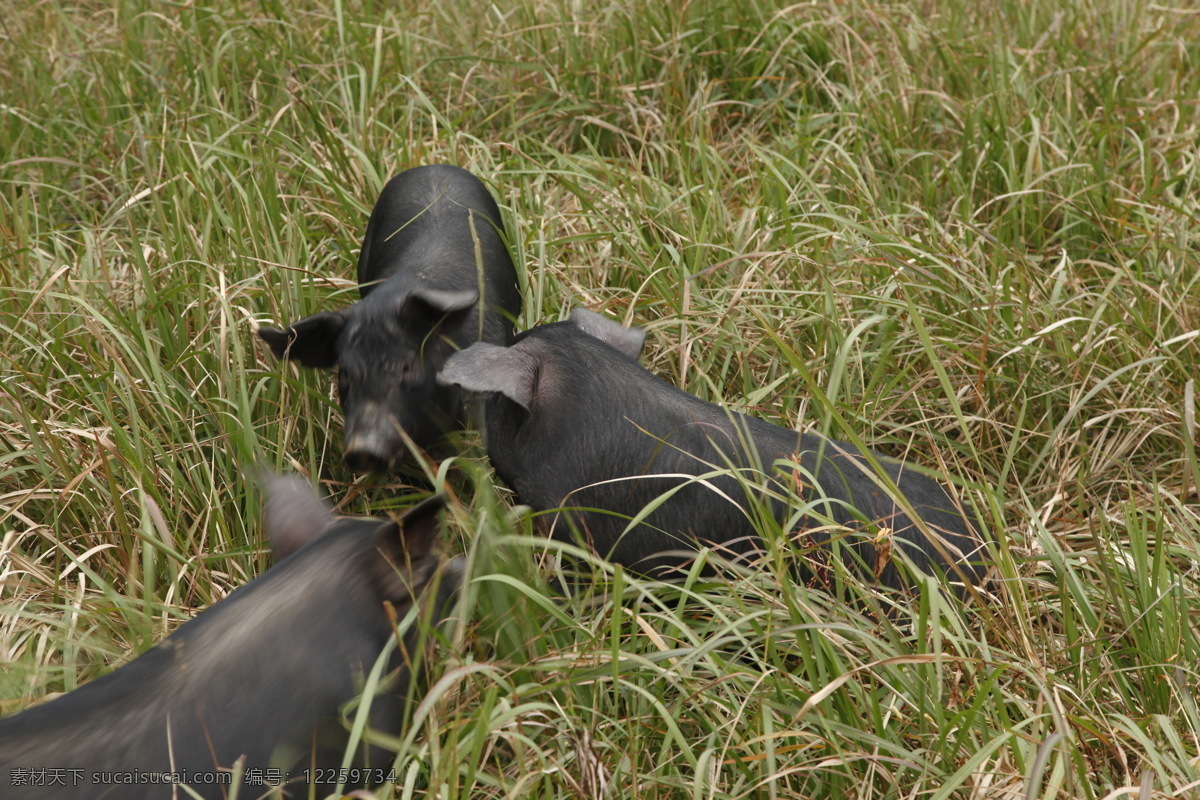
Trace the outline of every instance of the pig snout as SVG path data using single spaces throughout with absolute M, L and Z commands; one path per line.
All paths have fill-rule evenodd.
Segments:
M 357 474 L 386 471 L 402 459 L 406 451 L 404 439 L 401 433 L 403 427 L 386 402 L 361 399 L 347 410 L 343 462 L 348 469 Z
M 392 464 L 391 449 L 382 437 L 373 432 L 368 432 L 347 440 L 343 461 L 347 469 L 356 474 L 370 473 L 387 471 Z
M 343 460 L 346 467 L 356 474 L 390 471 L 405 461 L 414 450 L 428 448 L 436 444 L 444 432 L 457 427 L 454 420 L 462 400 L 447 392 L 437 393 L 422 391 L 420 387 L 410 387 L 411 391 L 393 392 L 377 401 L 359 401 L 347 410 Z

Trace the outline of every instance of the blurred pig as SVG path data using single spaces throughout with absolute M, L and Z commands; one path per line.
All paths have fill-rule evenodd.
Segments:
M 358 263 L 361 301 L 339 311 L 317 313 L 280 330 L 261 326 L 257 332 L 277 357 L 295 360 L 306 367 L 337 367 L 339 397 L 345 419 L 344 465 L 358 473 L 387 471 L 403 460 L 408 450 L 406 438 L 423 449 L 462 424 L 463 400 L 457 387 L 437 385 L 436 376 L 449 354 L 477 341 L 504 344 L 511 338 L 522 301 L 499 210 L 487 188 L 468 171 L 449 165 L 430 165 L 407 170 L 393 177 L 382 191 L 369 220 Z
M 246 769 L 291 772 L 284 797 L 308 797 L 310 782 L 322 798 L 334 790 L 350 738 L 341 707 L 362 693 L 362 681 L 396 633 L 387 603 L 400 619 L 415 602 L 431 620 L 437 617 L 460 580 L 461 566 L 456 560 L 441 570 L 433 551 L 443 499 L 437 495 L 409 510 L 399 522 L 335 516 L 299 478 L 273 478 L 270 485 L 264 523 L 280 563 L 180 627 L 158 645 L 117 670 L 56 699 L 0 721 L 0 797 L 9 800 L 52 798 L 167 798 L 173 795 L 163 776 L 172 775 L 206 799 L 229 795 L 229 770 L 240 757 Z M 418 625 L 388 658 L 386 687 L 370 699 L 370 727 L 398 735 Z M 352 785 L 384 779 L 394 756 L 360 743 L 355 764 L 366 771 L 348 774 Z M 238 796 L 259 797 L 267 787 L 247 780 Z M 193 796 L 179 788 L 179 798 Z
M 494 393 L 486 405 L 487 450 L 498 475 L 535 510 L 565 509 L 550 519 L 556 536 L 567 538 L 576 529 L 599 555 L 643 573 L 682 563 L 677 553 L 710 544 L 728 555 L 751 554 L 762 547 L 754 522 L 756 509 L 765 509 L 793 535 L 830 549 L 835 539 L 843 556 L 862 565 L 885 585 L 898 589 L 903 583 L 895 565 L 897 549 L 921 572 L 939 571 L 960 582 L 977 583 L 982 577 L 980 527 L 938 482 L 895 460 L 813 434 L 801 434 L 713 405 L 663 382 L 637 363 L 645 334 L 580 308 L 565 322 L 540 326 L 517 336 L 507 348 L 480 342 L 449 358 L 438 379 L 476 393 Z M 804 511 L 789 518 L 786 489 L 802 498 Z M 661 503 L 631 528 L 630 521 L 662 496 Z M 745 480 L 711 472 L 736 470 Z

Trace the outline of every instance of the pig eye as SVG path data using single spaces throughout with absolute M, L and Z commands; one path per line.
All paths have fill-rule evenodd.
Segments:
M 350 382 L 349 378 L 344 370 L 338 370 L 338 393 L 340 401 L 344 404 L 349 396 L 350 390 Z

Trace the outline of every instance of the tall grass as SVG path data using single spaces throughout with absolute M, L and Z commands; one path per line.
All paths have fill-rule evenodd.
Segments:
M 781 424 L 854 439 L 946 474 L 990 523 L 995 580 L 970 604 L 931 582 L 890 615 L 852 574 L 831 592 L 790 581 L 787 547 L 764 570 L 697 572 L 676 585 L 653 584 L 582 556 L 586 577 L 559 580 L 530 519 L 492 479 L 477 447 L 427 470 L 449 478 L 456 505 L 446 549 L 470 554 L 473 578 L 430 688 L 395 747 L 397 778 L 378 797 L 1183 798 L 1200 795 L 1199 473 L 1195 381 L 1200 372 L 1200 168 L 1197 157 L 1200 17 L 1187 4 L 990 2 L 640 3 L 522 0 L 497 4 L 113 3 L 9 5 L 0 27 L 0 712 L 7 713 L 117 667 L 268 566 L 247 466 L 260 462 L 317 477 L 347 512 L 383 514 L 420 495 L 425 471 L 354 483 L 340 466 L 340 421 L 329 378 L 275 363 L 251 331 L 353 300 L 353 264 L 371 202 L 390 173 L 440 160 L 472 168 L 499 196 L 526 297 L 523 327 L 554 320 L 582 304 L 650 329 L 647 365 L 690 392 Z

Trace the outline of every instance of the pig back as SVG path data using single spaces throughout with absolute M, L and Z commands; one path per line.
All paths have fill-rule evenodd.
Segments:
M 744 556 L 762 549 L 754 514 L 763 509 L 781 523 L 803 510 L 788 535 L 809 534 L 818 545 L 832 546 L 835 539 L 870 568 L 882 566 L 879 578 L 886 586 L 901 584 L 894 563 L 877 564 L 875 538 L 882 532 L 924 572 L 936 564 L 941 570 L 978 550 L 978 530 L 938 482 L 886 456 L 871 454 L 887 479 L 879 478 L 869 459 L 852 445 L 786 429 L 713 405 L 663 382 L 639 364 L 593 338 L 560 323 L 522 334 L 512 346 L 527 350 L 536 366 L 535 392 L 527 409 L 499 393 L 489 399 L 487 409 L 488 452 L 500 477 L 517 491 L 521 501 L 539 510 L 565 509 L 541 518 L 543 526 L 560 539 L 579 535 L 602 556 L 643 573 L 681 564 L 699 544 L 714 546 L 727 555 Z M 895 502 L 892 483 L 924 522 L 924 530 Z M 799 494 L 799 505 L 784 501 L 790 491 Z M 977 579 L 975 568 L 964 567 L 967 580 Z
M 387 287 L 390 294 L 403 293 L 417 286 L 450 291 L 475 288 L 480 291 L 481 303 L 458 325 L 464 334 L 460 347 L 477 340 L 505 343 L 513 336 L 513 320 L 520 313 L 521 298 L 516 271 L 508 249 L 501 212 L 487 187 L 468 171 L 452 165 L 428 165 L 407 170 L 393 177 L 384 187 L 369 219 L 358 263 L 360 294 L 364 298 L 395 276 L 402 279 Z
M 26 799 L 68 796 L 79 798 L 162 798 L 171 794 L 156 775 L 171 772 L 206 799 L 227 795 L 229 770 L 240 757 L 248 769 L 278 768 L 296 775 L 306 767 L 339 767 L 348 744 L 348 732 L 340 720 L 340 707 L 361 692 L 361 683 L 394 633 L 371 575 L 376 539 L 366 530 L 348 529 L 321 538 L 190 621 L 158 645 L 117 670 L 59 698 L 0 721 L 0 797 Z M 408 673 L 401 671 L 395 686 L 371 699 L 371 727 L 397 734 Z M 14 770 L 61 770 L 67 787 L 21 785 L 13 781 Z M 380 768 L 391 763 L 387 754 L 374 748 L 362 748 L 357 763 Z M 392 653 L 390 670 L 401 667 L 400 656 Z M 333 785 L 322 781 L 319 797 L 333 790 Z M 294 797 L 307 794 L 307 786 L 293 790 Z
M 773 464 L 770 474 L 781 495 L 795 498 L 790 508 L 782 501 L 773 501 L 780 521 L 800 508 L 806 513 L 786 532 L 794 538 L 828 548 L 835 545 L 884 584 L 897 589 L 905 584 L 895 564 L 899 552 L 922 573 L 944 572 L 951 580 L 975 584 L 982 578 L 981 526 L 972 512 L 952 496 L 941 483 L 909 465 L 873 451 L 865 453 L 854 445 L 813 434 L 800 434 L 753 419 L 756 427 L 766 426 L 774 430 L 755 438 L 764 452 L 770 452 Z M 791 442 L 790 450 L 778 446 Z

